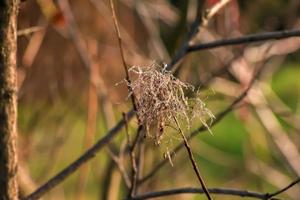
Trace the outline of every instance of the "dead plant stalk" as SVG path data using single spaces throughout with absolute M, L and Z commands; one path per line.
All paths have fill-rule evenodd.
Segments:
M 189 145 L 188 141 L 183 132 L 178 122 L 178 121 L 174 115 L 173 117 L 175 122 L 179 130 L 179 132 L 184 142 L 184 145 L 188 153 L 190 161 L 191 161 L 194 171 L 195 172 L 203 190 L 208 200 L 212 200 L 212 199 L 207 188 L 203 178 L 202 178 L 199 170 L 196 163 L 192 153 L 191 147 Z

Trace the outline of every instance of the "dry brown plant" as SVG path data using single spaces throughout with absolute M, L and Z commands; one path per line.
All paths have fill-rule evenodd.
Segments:
M 154 139 L 156 144 L 160 144 L 162 138 L 164 134 L 165 127 L 174 125 L 177 129 L 181 128 L 174 121 L 175 117 L 179 121 L 186 124 L 189 129 L 191 121 L 197 118 L 209 129 L 209 124 L 206 122 L 208 118 L 212 121 L 214 116 L 197 94 L 192 98 L 188 98 L 186 94 L 188 92 L 195 92 L 195 88 L 191 85 L 183 82 L 174 76 L 170 71 L 166 70 L 166 65 L 162 66 L 154 62 L 154 63 L 148 66 L 134 66 L 130 68 L 130 72 L 136 75 L 136 77 L 131 84 L 127 83 L 131 87 L 132 91 L 131 95 L 135 95 L 137 102 L 137 114 L 139 117 L 141 125 L 142 125 L 146 128 L 147 136 Z M 154 129 L 156 131 L 149 131 Z

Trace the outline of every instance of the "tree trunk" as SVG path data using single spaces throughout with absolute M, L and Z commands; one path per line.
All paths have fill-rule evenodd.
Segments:
M 17 137 L 16 130 L 16 117 L 17 113 L 16 100 L 17 100 L 16 93 L 17 88 L 16 83 L 16 27 L 18 4 L 18 0 L 0 0 L 0 200 L 18 200 L 17 167 L 17 158 L 16 141 Z

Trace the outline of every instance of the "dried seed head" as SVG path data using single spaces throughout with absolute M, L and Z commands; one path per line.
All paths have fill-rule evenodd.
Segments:
M 168 124 L 174 124 L 174 117 L 186 122 L 189 127 L 191 120 L 198 117 L 207 128 L 210 126 L 206 123 L 206 116 L 209 116 L 212 120 L 214 117 L 210 110 L 206 108 L 204 103 L 198 98 L 188 99 L 185 95 L 185 91 L 188 90 L 194 91 L 194 87 L 191 85 L 183 82 L 176 78 L 167 70 L 156 63 L 151 64 L 153 65 L 143 67 L 137 66 L 131 67 L 129 71 L 137 75 L 137 78 L 129 85 L 131 88 L 134 95 L 135 95 L 137 107 L 137 114 L 141 124 L 145 126 L 147 131 L 148 136 L 154 139 L 158 145 L 164 133 L 164 127 Z M 155 133 L 151 133 L 150 128 L 156 130 Z

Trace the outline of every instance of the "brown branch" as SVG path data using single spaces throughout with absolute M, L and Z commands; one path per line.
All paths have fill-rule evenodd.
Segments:
M 119 48 L 123 65 L 126 77 L 125 78 L 127 82 L 127 86 L 129 93 L 131 93 L 130 98 L 131 96 L 132 105 L 138 120 L 138 128 L 137 132 L 136 137 L 132 145 L 129 142 L 128 144 L 132 146 L 131 147 L 130 150 L 130 156 L 132 167 L 131 186 L 129 191 L 129 195 L 132 196 L 135 194 L 137 187 L 136 189 L 138 178 L 137 171 L 137 164 L 134 150 L 137 143 L 140 137 L 142 131 L 142 127 L 143 127 L 140 121 L 140 117 L 138 115 L 138 109 L 135 95 L 131 86 L 131 81 L 128 70 L 128 67 L 125 60 L 123 48 L 122 43 L 121 34 L 119 29 L 118 22 L 114 6 L 114 4 L 113 0 L 109 0 L 112 13 L 112 16 L 116 33 L 117 33 Z M 127 138 L 128 136 L 128 142 L 130 141 L 130 139 L 127 126 L 127 119 L 125 114 L 124 116 L 125 123 Z
M 244 190 L 233 189 L 221 188 L 210 188 L 208 189 L 209 193 L 213 194 L 222 195 L 226 195 L 244 197 L 249 197 L 264 200 L 266 200 L 271 199 L 269 200 L 275 199 L 274 197 L 286 191 L 294 186 L 299 183 L 300 183 L 300 177 L 299 177 L 284 188 L 272 193 L 261 193 Z M 165 196 L 174 195 L 178 194 L 197 193 L 203 194 L 206 192 L 202 189 L 198 188 L 176 188 L 178 189 L 164 190 L 153 192 L 145 193 L 141 195 L 135 196 L 136 197 L 129 199 L 132 200 L 140 200 L 153 198 L 157 198 Z
M 268 195 L 269 198 L 271 198 L 280 194 L 286 191 L 295 185 L 299 183 L 300 183 L 300 177 L 297 178 L 297 179 L 292 182 L 287 186 L 282 189 Z
M 212 200 L 212 199 L 207 188 L 203 178 L 202 177 L 198 168 L 192 152 L 191 147 L 190 147 L 186 137 L 185 136 L 180 126 L 178 121 L 175 116 L 173 116 L 174 122 L 175 120 L 176 125 L 179 130 L 179 132 L 182 138 L 187 151 L 189 156 L 189 158 L 192 164 L 194 171 L 195 172 L 203 190 L 208 200 Z
M 203 50 L 232 45 L 236 45 L 248 43 L 270 40 L 275 40 L 287 38 L 292 37 L 300 36 L 300 30 L 283 30 L 285 31 L 280 31 L 261 33 L 248 35 L 240 37 L 228 39 L 220 40 L 218 40 L 211 42 L 195 45 L 190 46 L 188 50 L 188 54 L 190 52 Z
M 209 9 L 207 14 L 206 15 L 203 19 L 203 21 L 202 26 L 206 27 L 207 26 L 210 19 L 214 17 L 217 13 L 225 7 L 231 0 L 222 0 L 220 1 L 214 5 L 211 9 Z
M 108 147 L 107 150 L 108 154 L 114 162 L 122 176 L 125 184 L 128 189 L 130 188 L 130 184 L 131 186 L 130 180 L 124 166 L 123 160 L 121 159 L 120 155 L 118 156 L 114 153 L 112 148 L 110 147 Z
M 112 17 L 114 25 L 115 30 L 117 34 L 118 39 L 118 43 L 121 57 L 126 77 L 126 80 L 129 81 L 130 81 L 129 73 L 128 71 L 128 67 L 126 63 L 123 49 L 121 34 L 120 32 L 118 23 L 117 18 L 115 11 L 114 4 L 113 0 L 109 0 L 110 4 L 110 6 L 112 13 Z
M 18 37 L 23 36 L 27 36 L 36 32 L 41 31 L 45 29 L 45 27 L 38 26 L 34 26 L 32 27 L 31 27 L 23 29 L 17 31 L 17 35 Z
M 176 188 L 178 189 L 164 190 L 153 192 L 151 192 L 136 196 L 135 197 L 130 199 L 131 200 L 140 200 L 154 198 L 159 198 L 172 195 L 181 194 L 193 193 L 204 194 L 204 193 L 203 189 L 197 188 Z M 259 193 L 245 190 L 230 189 L 216 188 L 209 188 L 208 190 L 211 194 L 226 195 L 236 196 L 243 197 L 250 197 L 258 199 L 262 199 L 265 200 L 266 198 L 266 194 Z
M 131 86 L 131 82 L 128 70 L 128 67 L 126 63 L 124 54 L 122 40 L 121 35 L 118 24 L 117 17 L 115 11 L 114 4 L 113 0 L 109 0 L 110 4 L 111 12 L 112 10 L 112 16 L 116 33 L 117 33 L 119 48 L 122 61 L 123 66 L 124 68 L 125 74 L 125 78 L 128 83 L 128 90 L 131 94 L 132 91 L 133 93 Z M 136 102 L 135 95 L 132 93 L 131 98 L 132 103 L 134 111 L 137 111 L 137 106 Z M 139 119 L 137 115 L 138 120 L 139 122 Z
M 137 182 L 137 165 L 136 160 L 135 153 L 134 151 L 130 151 L 130 158 L 132 170 L 131 181 L 131 185 L 130 185 L 128 197 L 133 197 L 134 193 L 135 194 Z M 125 113 L 123 113 L 123 117 L 125 122 L 125 130 L 127 138 L 127 142 L 128 146 L 131 146 L 131 141 L 130 136 L 128 130 L 128 121 Z

